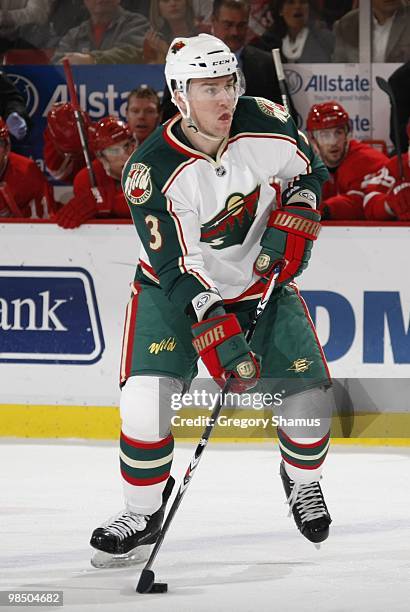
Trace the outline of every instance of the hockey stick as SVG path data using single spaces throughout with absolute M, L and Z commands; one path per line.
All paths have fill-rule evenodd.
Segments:
M 170 525 L 174 517 L 201 458 L 203 452 L 208 442 L 223 406 L 225 402 L 225 398 L 230 389 L 230 378 L 228 378 L 213 409 L 209 422 L 204 431 L 180 485 L 178 492 L 168 513 L 158 538 L 147 562 L 141 573 L 136 589 L 137 593 L 164 592 L 168 589 L 166 583 L 155 583 L 155 573 L 150 569 L 155 559 Z M 274 269 L 266 285 L 263 293 L 257 305 L 253 318 L 249 327 L 245 334 L 245 338 L 248 343 L 251 341 L 257 323 L 264 311 L 276 284 L 276 280 L 279 275 L 281 268 L 280 263 Z
M 288 113 L 289 111 L 289 106 L 287 94 L 286 83 L 284 72 L 280 55 L 280 48 L 276 48 L 272 49 L 273 63 L 274 61 L 275 69 L 277 74 L 283 105 Z
M 402 181 L 405 177 L 404 176 L 403 163 L 399 145 L 400 139 L 397 104 L 395 98 L 394 93 L 389 83 L 383 78 L 379 76 L 376 76 L 376 82 L 380 89 L 388 95 L 390 102 L 392 110 L 393 130 L 396 143 L 394 148 L 397 156 L 398 169 L 400 178 Z
M 97 185 L 93 167 L 86 137 L 85 128 L 77 95 L 75 88 L 71 66 L 68 59 L 64 59 L 63 62 L 64 71 L 70 99 L 73 109 L 78 132 L 87 169 L 92 192 L 95 199 L 98 204 L 103 204 L 103 199 Z

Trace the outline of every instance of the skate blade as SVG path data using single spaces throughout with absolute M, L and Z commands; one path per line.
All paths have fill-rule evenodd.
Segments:
M 148 559 L 151 547 L 150 545 L 145 545 L 143 546 L 138 546 L 125 554 L 119 555 L 115 555 L 100 551 L 95 552 L 91 559 L 91 565 L 97 569 L 116 568 L 120 568 L 129 567 L 143 563 Z
M 321 546 L 321 544 L 319 543 L 314 543 L 314 547 L 318 550 L 320 550 Z

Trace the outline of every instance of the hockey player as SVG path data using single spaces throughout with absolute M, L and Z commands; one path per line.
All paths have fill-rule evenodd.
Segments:
M 73 184 L 74 196 L 56 215 L 56 221 L 61 227 L 69 229 L 78 227 L 83 223 L 92 218 L 130 218 L 129 208 L 121 187 L 121 174 L 125 163 L 135 148 L 135 141 L 127 124 L 113 116 L 106 116 L 88 129 L 90 147 L 96 156 L 92 164 L 98 191 L 98 195 L 92 189 L 87 168 L 83 168 L 76 176 Z
M 85 161 L 72 105 L 69 103 L 54 103 L 47 115 L 47 124 L 44 134 L 44 146 L 43 153 L 46 166 L 52 177 L 60 181 L 72 183 L 74 178 L 85 165 Z M 83 111 L 81 111 L 83 121 L 86 131 L 91 124 L 88 114 Z
M 126 115 L 126 120 L 138 144 L 142 144 L 146 139 L 155 129 L 159 123 L 160 117 L 160 100 L 155 90 L 147 86 L 140 86 L 130 92 L 127 100 Z
M 336 101 L 312 105 L 307 118 L 307 129 L 314 148 L 321 157 L 331 175 L 323 186 L 321 203 L 319 208 L 322 219 L 345 220 L 364 219 L 362 181 L 365 175 L 374 172 L 387 163 L 387 157 L 383 154 L 369 145 L 351 138 L 350 129 L 350 119 L 344 108 Z
M 403 221 L 410 221 L 410 146 L 409 151 L 401 156 L 403 168 L 403 177 L 400 176 L 397 156 L 391 158 L 387 164 L 380 169 L 377 173 L 365 177 L 361 187 L 365 194 L 363 202 L 366 219 L 384 221 L 396 220 Z M 410 145 L 410 122 L 407 126 L 407 133 Z
M 0 117 L 0 217 L 29 218 L 47 218 L 54 209 L 54 202 L 51 187 L 43 174 L 34 161 L 21 155 L 11 152 L 10 137 L 8 128 L 5 122 Z
M 138 546 L 153 543 L 159 535 L 169 488 L 174 441 L 170 430 L 172 393 L 182 392 L 197 373 L 197 360 L 200 356 L 214 379 L 221 385 L 231 375 L 232 390 L 242 393 L 253 388 L 283 389 L 284 376 L 287 395 L 285 414 L 307 415 L 330 405 L 329 373 L 306 308 L 292 279 L 305 269 L 320 227 L 317 207 L 321 184 L 328 176 L 325 168 L 284 108 L 263 98 L 239 97 L 243 91 L 236 57 L 222 41 L 205 33 L 191 38 L 179 38 L 172 41 L 165 65 L 166 82 L 180 113 L 160 128 L 132 155 L 123 172 L 123 187 L 143 246 L 126 318 L 121 367 L 121 420 L 120 459 L 126 509 L 93 532 L 90 545 L 106 554 L 106 565 L 121 563 L 138 553 Z M 282 459 L 280 474 L 298 529 L 312 542 L 319 543 L 327 538 L 331 521 L 319 483 L 322 467 L 329 445 L 329 421 L 324 419 L 314 435 L 304 432 L 297 436 L 286 423 L 278 430 Z M 284 262 L 271 303 L 258 324 L 250 347 L 243 336 L 266 279 L 278 260 Z M 280 207 L 268 182 L 273 175 L 282 178 L 285 183 Z M 151 351 L 149 347 L 165 338 L 173 338 L 172 350 Z

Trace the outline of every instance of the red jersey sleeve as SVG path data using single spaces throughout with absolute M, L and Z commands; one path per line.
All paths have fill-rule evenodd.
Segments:
M 352 139 L 349 144 L 348 153 L 332 177 L 333 189 L 329 189 L 329 184 L 324 186 L 321 208 L 326 218 L 345 220 L 365 219 L 363 204 L 364 193 L 362 187 L 363 177 L 376 171 L 387 163 L 388 159 L 384 154 L 369 145 Z
M 387 164 L 381 168 L 377 172 L 364 177 L 362 184 L 362 188 L 364 192 L 364 207 L 366 219 L 371 220 L 392 220 L 397 218 L 387 203 L 387 196 L 400 181 L 397 156 L 389 160 Z M 402 155 L 404 175 L 404 180 L 410 181 L 410 169 L 408 163 L 408 153 Z
M 85 166 L 85 162 L 82 153 L 78 155 L 60 153 L 55 146 L 53 141 L 50 135 L 47 127 L 44 133 L 44 144 L 43 153 L 46 166 L 52 177 L 57 180 L 72 183 L 77 173 Z

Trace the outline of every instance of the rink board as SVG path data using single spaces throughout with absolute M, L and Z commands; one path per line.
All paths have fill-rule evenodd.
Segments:
M 139 249 L 138 239 L 133 225 L 94 223 L 70 232 L 45 223 L 5 223 L 1 225 L 3 258 L 0 269 L 0 403 L 2 436 L 67 437 L 104 439 L 115 438 L 118 433 L 118 371 L 124 315 Z M 344 418 L 335 417 L 334 432 L 361 438 L 382 438 L 394 440 L 409 437 L 410 347 L 409 318 L 410 286 L 402 280 L 407 274 L 406 263 L 410 233 L 410 226 L 384 226 L 325 226 L 313 252 L 312 262 L 299 284 L 317 327 L 333 376 L 338 379 L 339 397 L 338 414 Z M 240 439 L 234 427 L 227 437 Z M 185 438 L 187 432 L 175 432 Z M 259 437 L 253 431 L 249 438 Z

